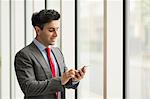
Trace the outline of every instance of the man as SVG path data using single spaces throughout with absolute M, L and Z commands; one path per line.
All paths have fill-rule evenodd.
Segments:
M 59 31 L 59 23 L 60 15 L 57 11 L 53 10 L 48 10 L 44 9 L 46 10 L 41 10 L 41 11 L 32 15 L 32 24 L 36 32 L 36 36 L 32 43 L 29 45 L 25 47 L 16 54 L 15 59 L 14 66 L 15 64 L 15 69 L 18 81 L 22 91 L 23 91 L 24 95 L 24 99 L 65 99 L 65 88 L 71 88 L 75 89 L 78 85 L 80 80 L 82 79 L 85 74 L 85 68 L 79 69 L 81 70 L 76 70 L 72 69 L 68 70 L 67 69 L 66 65 L 65 65 L 63 56 L 59 48 L 53 46 L 55 43 Z

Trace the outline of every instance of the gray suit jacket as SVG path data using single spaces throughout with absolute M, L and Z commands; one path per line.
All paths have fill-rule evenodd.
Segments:
M 55 78 L 52 78 L 51 71 L 42 54 L 35 44 L 32 41 L 32 43 L 21 50 L 16 54 L 14 64 L 17 77 L 19 84 L 25 96 L 24 95 L 24 99 L 55 99 L 57 90 L 58 91 L 61 91 L 61 98 L 64 99 L 65 99 L 65 88 L 71 88 L 75 89 L 78 85 L 78 83 L 74 85 L 73 85 L 71 80 L 64 86 L 61 85 L 61 78 L 59 77 Z M 61 52 L 58 47 L 54 47 L 53 46 L 52 51 L 55 57 L 57 63 L 59 67 L 60 75 L 63 73 L 66 68 L 63 56 Z

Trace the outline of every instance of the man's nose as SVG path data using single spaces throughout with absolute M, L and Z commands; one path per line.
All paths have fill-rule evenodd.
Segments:
M 57 37 L 57 31 L 54 31 L 53 34 L 54 37 Z

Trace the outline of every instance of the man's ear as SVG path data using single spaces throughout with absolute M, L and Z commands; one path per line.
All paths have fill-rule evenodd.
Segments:
M 37 26 L 34 27 L 37 35 L 41 35 L 40 34 L 41 29 Z

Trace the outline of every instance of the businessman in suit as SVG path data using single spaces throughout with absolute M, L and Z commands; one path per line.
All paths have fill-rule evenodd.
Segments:
M 57 11 L 53 10 L 48 10 L 44 9 L 39 12 L 33 13 L 32 18 L 32 24 L 36 32 L 36 36 L 32 43 L 22 49 L 16 54 L 15 59 L 14 66 L 15 64 L 15 69 L 18 81 L 22 91 L 23 91 L 24 95 L 24 99 L 65 99 L 65 88 L 71 88 L 76 89 L 80 81 L 84 76 L 86 71 L 85 68 L 79 69 L 81 70 L 76 70 L 72 69 L 68 70 L 65 64 L 64 60 L 63 55 L 59 48 L 53 46 L 55 43 L 56 39 L 59 34 L 59 23 L 60 15 Z

